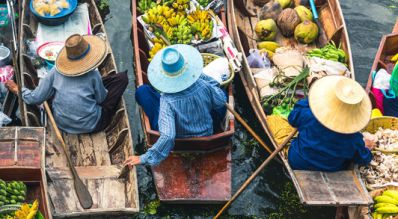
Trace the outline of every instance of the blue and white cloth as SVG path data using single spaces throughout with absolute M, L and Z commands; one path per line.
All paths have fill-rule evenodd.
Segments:
M 54 67 L 46 76 L 39 81 L 39 85 L 33 90 L 22 88 L 22 97 L 25 103 L 30 104 L 40 104 L 54 96 L 52 106 L 54 117 L 60 129 L 66 132 L 74 134 L 89 133 L 94 130 L 101 116 L 101 108 L 100 104 L 105 100 L 108 92 L 104 86 L 99 71 L 95 70 L 81 76 L 75 77 L 67 77 L 57 72 Z
M 152 128 L 156 130 L 158 124 L 160 137 L 156 143 L 144 154 L 140 156 L 141 164 L 156 165 L 166 158 L 174 146 L 175 138 L 183 138 L 209 136 L 213 134 L 214 123 L 220 122 L 225 117 L 226 109 L 225 104 L 227 100 L 226 93 L 219 87 L 219 83 L 210 77 L 202 74 L 196 82 L 188 88 L 180 92 L 171 94 L 159 94 L 153 88 L 148 85 L 144 85 L 138 88 L 136 92 L 136 100 L 143 108 L 150 120 Z

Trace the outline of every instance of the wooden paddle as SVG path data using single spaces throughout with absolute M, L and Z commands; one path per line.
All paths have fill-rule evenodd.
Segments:
M 251 182 L 252 180 L 256 178 L 261 171 L 268 165 L 273 158 L 277 156 L 277 155 L 285 146 L 296 133 L 298 131 L 295 129 L 285 140 L 281 145 L 277 147 L 277 149 L 273 152 L 271 154 L 256 170 L 244 183 L 232 197 L 223 207 L 217 214 L 214 218 L 215 219 L 219 218 L 222 214 L 232 203 L 246 188 Z
M 93 203 L 92 198 L 87 188 L 82 181 L 78 175 L 78 174 L 71 160 L 66 148 L 66 145 L 55 121 L 51 110 L 47 102 L 48 101 L 44 101 L 44 106 L 50 121 L 55 131 L 57 137 L 60 142 L 61 142 L 64 153 L 67 158 L 68 164 L 72 173 L 73 178 L 74 182 L 74 186 L 76 191 L 77 196 L 81 205 L 84 209 L 88 209 L 92 207 Z

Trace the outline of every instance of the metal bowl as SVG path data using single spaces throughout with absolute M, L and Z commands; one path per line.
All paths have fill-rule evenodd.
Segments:
M 11 53 L 10 49 L 9 49 L 6 47 L 2 45 L 0 45 L 0 67 L 7 65 L 9 65 L 11 62 Z

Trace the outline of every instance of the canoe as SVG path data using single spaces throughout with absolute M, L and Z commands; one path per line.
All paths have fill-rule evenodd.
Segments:
M 160 201 L 172 203 L 217 203 L 227 201 L 231 195 L 231 138 L 234 133 L 234 120 L 232 116 L 227 116 L 228 120 L 226 130 L 207 137 L 176 139 L 174 148 L 170 156 L 159 165 L 152 168 L 156 188 Z M 147 76 L 149 49 L 142 26 L 136 19 L 140 15 L 137 9 L 137 1 L 132 0 L 132 38 L 134 49 L 134 58 L 137 87 L 149 83 Z M 159 137 L 159 132 L 152 129 L 147 116 L 141 108 L 141 120 L 147 147 L 151 147 Z M 232 86 L 229 86 L 229 104 L 233 106 L 234 102 L 232 94 Z
M 288 162 L 286 152 L 280 152 L 280 156 L 292 179 L 302 203 L 309 205 L 366 205 L 372 202 L 360 177 L 356 169 L 332 173 L 313 171 L 302 171 L 292 170 Z M 250 103 L 259 122 L 274 148 L 278 147 L 267 123 L 267 116 L 262 107 L 257 87 L 253 75 L 254 70 L 249 67 L 247 57 L 250 49 L 257 48 L 256 44 L 255 35 L 253 28 L 258 20 L 257 16 L 254 12 L 259 12 L 261 8 L 255 5 L 253 0 L 232 0 L 228 2 L 227 9 L 228 25 L 232 36 L 239 51 L 243 53 L 242 70 L 239 74 L 243 85 Z M 341 44 L 341 47 L 348 56 L 347 66 L 351 72 L 351 77 L 354 78 L 354 72 L 349 39 L 340 5 L 338 0 L 327 0 L 324 4 L 317 8 L 321 24 L 328 39 L 332 41 L 337 45 Z M 276 40 L 280 45 L 293 47 L 302 50 L 306 49 L 306 45 L 298 44 L 296 40 L 283 37 L 279 32 L 276 37 Z M 314 42 L 309 48 L 315 48 Z
M 46 175 L 48 195 L 51 203 L 53 217 L 69 217 L 83 218 L 95 215 L 101 218 L 117 218 L 139 212 L 139 205 L 136 168 L 130 170 L 125 178 L 118 179 L 124 160 L 134 153 L 131 131 L 124 100 L 122 99 L 110 125 L 104 131 L 94 134 L 85 134 L 75 135 L 64 133 L 63 137 L 68 147 L 68 151 L 80 177 L 88 188 L 93 200 L 93 205 L 91 209 L 82 209 L 77 198 L 73 183 L 72 176 L 60 144 L 57 140 L 53 128 L 49 123 L 41 123 L 46 121 L 43 111 L 40 106 L 24 104 L 25 114 L 23 115 L 25 124 L 29 126 L 45 126 L 47 142 L 46 149 Z M 27 53 L 26 39 L 36 38 L 38 22 L 29 9 L 30 0 L 23 0 L 20 26 L 20 67 L 22 74 L 22 86 L 32 89 L 36 87 L 39 80 L 37 72 Z M 94 0 L 83 0 L 78 2 L 87 4 L 93 34 L 100 34 L 107 37 L 104 25 Z M 113 54 L 108 40 L 106 40 L 108 45 L 108 53 L 104 61 L 98 68 L 102 76 L 118 72 Z
M 388 71 L 387 72 L 391 74 L 395 65 L 396 64 L 390 61 L 391 57 L 398 53 L 398 21 L 397 21 L 391 33 L 383 36 L 381 41 L 377 52 L 370 72 L 366 88 L 366 90 L 369 94 L 373 103 L 375 101 L 373 93 L 371 91 L 372 86 L 373 82 L 373 72 L 377 72 L 379 69 L 383 68 Z
M 0 153 L 2 157 L 0 164 L 0 179 L 1 179 L 7 182 L 14 181 L 22 181 L 27 187 L 26 202 L 32 203 L 37 199 L 39 203 L 39 210 L 46 219 L 52 219 L 47 194 L 47 188 L 45 180 L 45 168 L 44 164 L 46 139 L 45 138 L 45 129 L 42 127 L 2 127 L 0 130 Z

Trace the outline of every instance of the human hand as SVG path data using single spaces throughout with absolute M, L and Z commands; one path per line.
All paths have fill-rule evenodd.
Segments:
M 373 150 L 375 148 L 376 144 L 376 142 L 371 139 L 367 138 L 364 138 L 365 145 L 369 150 Z
M 132 168 L 132 167 L 141 163 L 140 158 L 139 156 L 131 156 L 124 161 L 124 165 L 127 165 L 131 170 Z
M 6 81 L 5 85 L 9 90 L 11 92 L 15 94 L 18 94 L 19 88 L 18 90 L 18 86 L 13 80 L 9 80 L 7 81 Z

